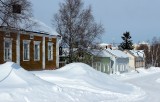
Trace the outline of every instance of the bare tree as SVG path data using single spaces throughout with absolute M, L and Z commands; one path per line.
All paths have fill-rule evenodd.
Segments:
M 69 62 L 71 62 L 77 60 L 78 57 L 73 54 L 75 54 L 74 51 L 82 57 L 79 58 L 84 57 L 84 53 L 88 51 L 87 50 L 91 49 L 96 42 L 99 37 L 100 39 L 101 34 L 105 31 L 104 30 L 101 24 L 97 24 L 94 20 L 94 18 L 92 14 L 92 11 L 90 5 L 88 8 L 84 9 L 83 8 L 83 2 L 80 0 L 65 0 L 65 2 L 64 3 L 60 3 L 60 8 L 58 12 L 54 16 L 53 24 L 56 28 L 57 31 L 62 37 L 63 38 L 62 43 L 68 46 L 69 50 Z M 76 47 L 76 51 L 74 50 Z
M 145 62 L 146 68 L 150 66 L 151 65 L 151 61 L 150 50 L 150 46 L 147 44 L 141 44 L 135 49 L 138 50 L 143 50 L 145 55 Z
M 157 67 L 155 66 L 159 67 L 160 65 L 160 38 L 156 37 L 153 37 L 152 41 L 150 45 L 141 44 L 143 45 L 141 45 L 136 49 L 140 50 L 144 50 L 146 58 L 145 61 L 146 59 L 146 67 L 154 66 Z
M 4 26 L 11 27 L 20 28 L 22 23 L 23 23 L 23 24 L 28 22 L 32 16 L 31 3 L 27 0 L 0 0 L 0 26 Z
M 159 66 L 160 64 L 160 38 L 154 37 L 152 40 L 152 45 L 150 47 L 150 53 L 151 65 L 154 66 Z

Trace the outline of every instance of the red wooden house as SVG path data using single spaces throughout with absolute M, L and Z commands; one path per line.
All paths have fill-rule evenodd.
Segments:
M 27 70 L 48 70 L 57 68 L 59 64 L 59 52 L 58 35 L 51 35 L 46 33 L 22 30 L 20 30 L 12 28 L 8 29 L 7 27 L 0 27 L 0 64 L 4 63 L 8 61 L 12 61 L 15 62 Z

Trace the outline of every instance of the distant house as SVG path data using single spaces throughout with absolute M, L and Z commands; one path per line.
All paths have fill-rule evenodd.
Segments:
M 91 51 L 92 57 L 92 67 L 99 71 L 109 74 L 111 73 L 111 61 L 109 56 L 107 56 L 107 52 L 103 49 L 104 50 L 93 50 Z
M 105 43 L 100 43 L 102 44 L 98 44 L 98 48 L 99 47 L 103 49 L 106 48 L 107 49 L 118 50 L 118 44 L 116 43 L 109 44 Z
M 6 27 L 0 27 L 0 57 L 0 62 L 1 64 L 6 62 L 8 61 L 12 61 L 17 63 L 27 70 L 45 70 L 53 69 L 57 68 L 59 64 L 59 59 L 58 61 L 59 56 L 58 41 L 58 35 L 52 35 L 48 33 L 43 32 L 29 31 L 24 30 L 20 29 L 11 28 L 9 29 Z
M 145 67 L 145 55 L 143 50 L 128 50 L 130 51 L 125 51 L 126 53 L 129 57 L 129 67 L 134 70 L 137 68 L 141 67 Z
M 116 50 L 106 49 L 106 53 L 107 51 L 106 56 L 110 57 L 111 61 L 112 74 L 113 73 L 114 73 L 121 72 L 119 73 L 124 72 L 128 70 L 129 57 L 127 56 L 128 55 L 123 52 L 119 50 Z

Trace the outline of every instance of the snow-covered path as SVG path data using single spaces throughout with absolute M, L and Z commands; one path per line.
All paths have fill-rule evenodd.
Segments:
M 146 95 L 145 96 L 143 102 L 160 102 L 160 96 L 159 98 L 160 92 L 160 83 L 156 80 L 159 80 L 160 78 L 160 72 L 155 73 L 151 74 L 150 74 L 143 76 L 131 79 L 125 80 L 123 81 L 126 82 L 130 83 L 139 87 L 143 90 L 145 90 Z M 142 102 L 142 100 L 139 101 Z

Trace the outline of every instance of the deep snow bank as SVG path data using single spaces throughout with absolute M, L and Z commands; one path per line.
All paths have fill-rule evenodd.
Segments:
M 133 71 L 127 73 L 123 73 L 118 75 L 114 75 L 114 74 L 110 76 L 114 78 L 114 79 L 121 80 L 128 80 L 141 77 L 150 75 L 155 73 L 159 73 L 160 72 L 160 68 L 158 67 L 152 67 L 147 69 L 143 68 L 139 68 L 135 69 L 138 71 L 133 70 Z
M 73 64 L 69 64 L 59 69 L 52 71 L 34 72 L 32 72 L 43 79 L 53 83 L 55 83 L 61 86 L 62 87 L 67 87 L 75 89 L 79 89 L 82 90 L 97 93 L 102 93 L 106 94 L 106 98 L 112 96 L 118 99 L 114 99 L 117 100 L 121 97 L 121 101 L 127 100 L 127 101 L 135 99 L 137 99 L 145 94 L 141 89 L 137 87 L 130 84 L 124 83 L 123 83 L 112 78 L 108 75 L 95 70 L 91 67 L 85 64 L 81 63 L 71 63 Z
M 4 64 L 0 65 L 0 87 L 4 86 L 7 87 L 22 87 L 30 85 L 39 85 L 43 83 L 43 84 L 46 83 L 44 84 L 49 84 L 48 82 L 44 81 L 32 74 L 25 70 L 17 64 L 12 62 L 7 62 Z
M 57 75 L 58 72 L 58 76 L 61 76 L 65 78 L 74 80 L 78 81 L 79 80 L 85 82 L 89 85 L 93 87 L 98 88 L 102 90 L 110 91 L 115 92 L 121 93 L 125 93 L 127 94 L 133 91 L 135 87 L 134 87 L 131 85 L 122 83 L 119 81 L 113 79 L 108 75 L 104 73 L 102 73 L 85 64 L 79 63 L 74 63 L 67 65 L 64 67 L 56 71 L 54 71 L 54 75 Z
M 58 86 L 52 83 L 50 83 L 39 78 L 33 74 L 25 70 L 21 67 L 15 63 L 11 62 L 7 62 L 7 63 L 0 65 L 0 102 L 56 102 L 54 101 L 63 102 L 72 102 L 70 98 L 61 92 L 62 89 Z
M 103 73 L 99 72 L 95 70 L 91 67 L 85 64 L 80 63 L 76 63 L 70 64 L 60 69 L 52 71 L 42 71 L 34 72 L 37 76 L 36 76 L 29 72 L 25 70 L 18 65 L 12 62 L 8 62 L 0 66 L 0 102 L 122 102 L 126 101 L 126 102 L 138 100 L 143 97 L 144 93 L 141 90 L 141 89 L 129 84 L 123 83 L 119 81 L 113 79 L 109 76 Z M 37 75 L 42 78 L 42 79 L 38 78 Z

